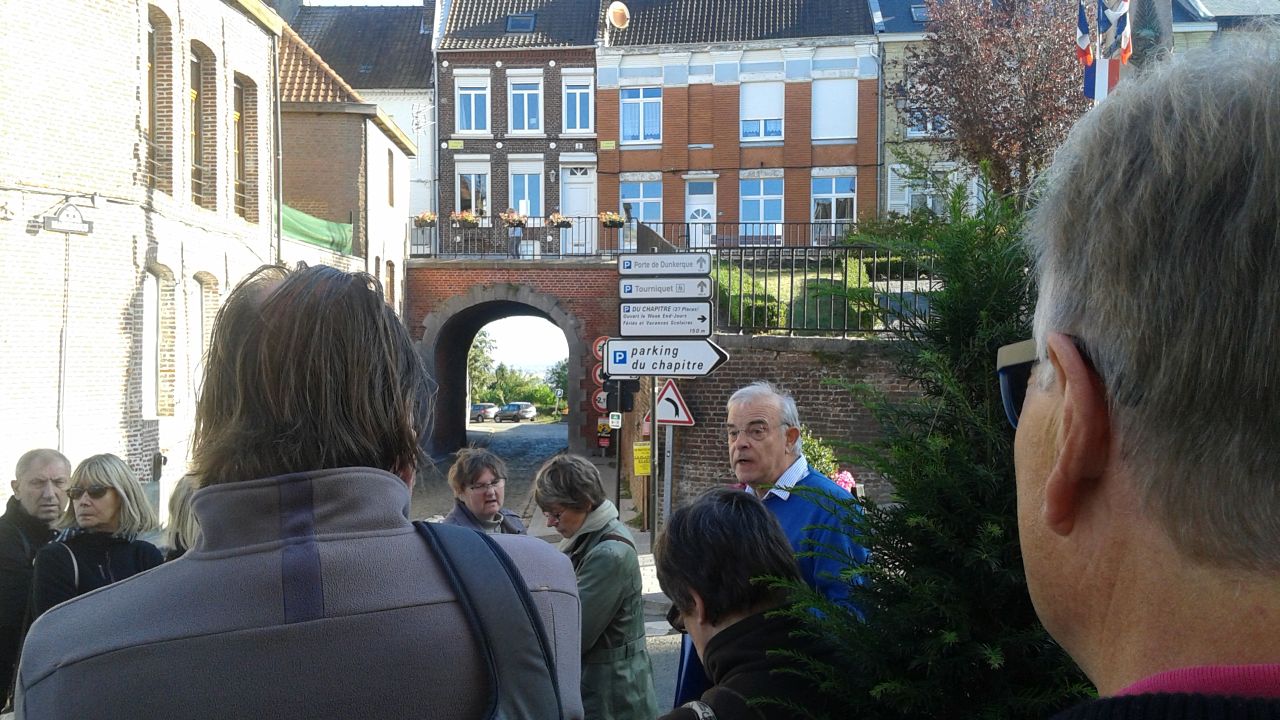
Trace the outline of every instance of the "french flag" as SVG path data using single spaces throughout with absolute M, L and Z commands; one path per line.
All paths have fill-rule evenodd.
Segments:
M 1098 0 L 1097 13 L 1098 35 L 1098 55 L 1093 57 L 1092 49 L 1082 60 L 1085 64 L 1085 95 L 1097 102 L 1105 98 L 1116 85 L 1120 77 L 1122 65 L 1126 64 L 1131 54 L 1131 35 L 1128 20 L 1129 0 Z M 1079 12 L 1077 36 L 1077 54 L 1080 55 L 1081 27 L 1087 27 L 1082 0 Z

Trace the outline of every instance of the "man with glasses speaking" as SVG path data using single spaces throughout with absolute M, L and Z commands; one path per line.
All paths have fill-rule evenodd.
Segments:
M 834 510 L 835 501 L 850 500 L 850 494 L 809 465 L 801 451 L 801 425 L 795 400 L 766 382 L 755 382 L 734 392 L 727 403 L 727 434 L 731 468 L 744 489 L 755 494 L 778 520 L 794 552 L 817 551 L 824 555 L 796 557 L 803 581 L 835 602 L 847 603 L 851 581 L 839 578 L 840 571 L 851 563 L 866 563 L 867 551 L 853 541 L 850 527 L 841 532 L 842 519 Z M 706 687 L 705 675 L 686 636 L 677 681 L 676 706 L 696 699 Z
M 1031 598 L 1042 623 L 1096 685 L 1100 699 L 1063 713 L 1059 718 L 1280 718 L 1280 356 L 1280 44 L 1276 32 L 1240 32 L 1217 37 L 1212 45 L 1153 63 L 1084 116 L 1057 154 L 1026 232 L 1038 289 L 1033 341 L 1002 349 L 997 359 L 1008 414 L 1017 429 L 1014 447 L 1020 540 Z

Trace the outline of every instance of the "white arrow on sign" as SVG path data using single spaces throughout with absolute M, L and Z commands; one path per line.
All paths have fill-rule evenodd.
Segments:
M 711 298 L 712 284 L 708 276 L 686 278 L 624 278 L 619 280 L 619 296 L 622 300 L 641 299 L 676 299 L 685 298 L 692 299 Z
M 686 403 L 675 384 L 675 380 L 669 378 L 657 396 L 657 404 L 656 423 L 680 426 L 693 426 L 695 422 Z
M 707 275 L 711 269 L 711 254 L 704 252 L 691 252 L 687 253 L 661 253 L 626 255 L 618 260 L 618 273 L 625 276 L 634 275 L 666 276 L 675 275 Z
M 711 335 L 712 324 L 711 302 L 623 302 L 620 306 L 620 335 L 627 337 L 706 337 Z
M 706 339 L 688 340 L 674 339 L 652 340 L 613 338 L 606 345 L 606 371 L 611 375 L 694 377 L 706 376 L 728 360 L 728 354 L 718 346 Z

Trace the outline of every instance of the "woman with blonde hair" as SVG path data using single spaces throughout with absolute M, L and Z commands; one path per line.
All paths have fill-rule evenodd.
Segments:
M 158 529 L 158 519 L 135 475 L 123 460 L 113 454 L 101 454 L 90 457 L 79 464 L 72 475 L 68 495 L 71 502 L 57 525 L 66 529 L 60 540 L 43 547 L 35 557 L 31 617 L 37 617 L 57 604 L 160 565 L 164 561 L 160 551 L 151 543 L 136 539 L 138 535 Z
M 192 507 L 193 494 L 199 489 L 195 475 L 187 474 L 180 478 L 175 486 L 168 503 L 169 515 L 165 533 L 166 542 L 165 561 L 177 560 L 196 544 L 200 536 L 200 527 Z

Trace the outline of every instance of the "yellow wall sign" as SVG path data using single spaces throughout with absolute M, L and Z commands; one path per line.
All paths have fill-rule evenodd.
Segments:
M 464 148 L 464 140 L 448 140 L 448 149 L 453 150 L 458 150 Z
M 602 140 L 598 143 L 601 150 L 612 150 L 616 148 L 616 141 L 612 140 Z
M 651 462 L 652 454 L 650 442 L 634 442 L 632 450 L 633 460 L 633 474 L 637 476 L 647 476 L 651 474 Z

